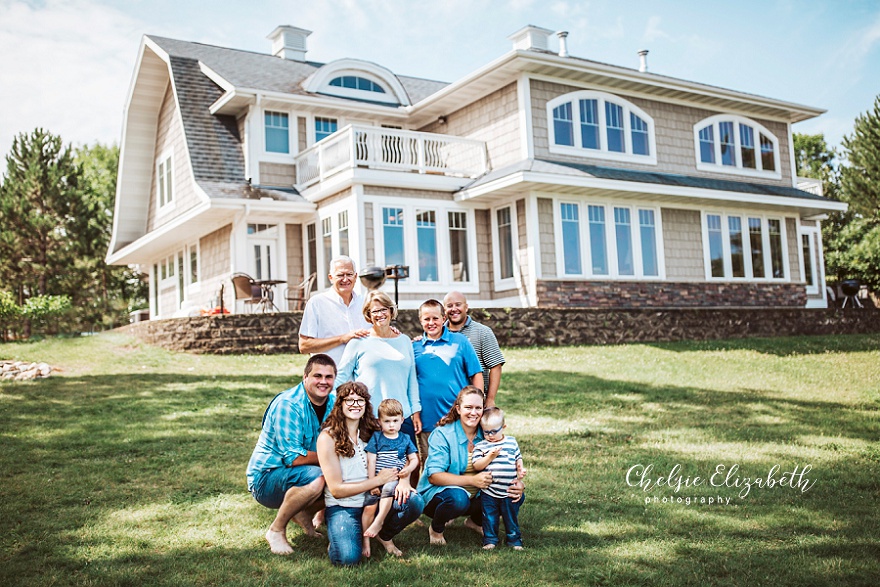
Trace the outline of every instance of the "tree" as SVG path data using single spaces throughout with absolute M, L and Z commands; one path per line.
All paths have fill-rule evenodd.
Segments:
M 845 153 L 847 164 L 841 171 L 841 187 L 844 197 L 856 213 L 866 218 L 880 218 L 880 95 L 875 100 L 872 110 L 857 117 L 852 135 L 844 137 L 842 143 Z
M 12 291 L 19 306 L 26 309 L 28 300 L 37 296 L 67 296 L 73 305 L 65 326 L 74 331 L 119 325 L 126 319 L 131 306 L 138 305 L 145 299 L 146 291 L 137 274 L 125 267 L 108 267 L 104 261 L 111 232 L 119 148 L 97 144 L 75 150 L 63 146 L 60 138 L 40 128 L 31 133 L 17 136 L 7 159 L 7 168 L 0 185 L 0 277 L 4 288 Z M 53 306 L 52 318 L 64 313 L 66 305 Z M 34 313 L 22 312 L 26 318 Z

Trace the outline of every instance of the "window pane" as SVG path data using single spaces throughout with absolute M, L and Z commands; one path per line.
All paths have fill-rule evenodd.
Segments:
M 639 216 L 641 247 L 643 271 L 644 276 L 659 276 L 657 256 L 656 235 L 654 210 L 639 210 Z
M 308 275 L 315 273 L 317 276 L 317 247 L 316 226 L 314 223 L 308 224 L 306 228 L 307 232 L 308 267 Z M 329 259 L 327 261 L 329 265 Z
M 761 278 L 765 277 L 763 245 L 762 222 L 760 218 L 748 218 L 749 228 L 752 268 L 752 275 L 756 278 Z
M 184 294 L 185 290 L 184 285 L 184 260 L 183 253 L 182 251 L 177 254 L 178 280 L 178 295 L 179 303 L 182 304 L 184 300 L 185 295 Z
M 336 119 L 317 117 L 315 119 L 315 141 L 316 143 L 337 131 L 337 123 Z
M 781 221 L 777 219 L 770 219 L 768 223 L 769 240 L 771 264 L 772 278 L 785 278 L 783 259 L 782 239 L 781 228 Z
M 706 215 L 707 222 L 711 272 L 712 277 L 724 277 L 723 239 L 721 225 L 721 215 Z
M 623 114 L 623 108 L 616 104 L 609 102 L 605 102 L 606 121 L 608 145 L 608 151 L 617 152 L 625 152 Z
M 511 215 L 510 208 L 501 208 L 496 213 L 498 228 L 499 256 L 499 269 L 500 277 L 504 279 L 513 277 L 513 259 L 512 236 Z
M 774 171 L 775 169 L 774 146 L 772 140 L 760 133 L 761 158 L 762 164 L 762 169 L 766 171 Z
M 438 272 L 438 266 L 436 232 L 436 215 L 435 211 L 421 211 L 416 213 L 417 240 L 418 244 L 419 281 L 439 281 Z
M 728 221 L 732 275 L 735 277 L 745 277 L 744 252 L 743 246 L 742 219 L 738 217 L 729 217 Z
M 271 112 L 267 111 L 265 114 L 265 147 L 267 152 L 284 153 L 289 153 L 289 124 L 288 113 Z
M 603 206 L 588 206 L 590 240 L 592 271 L 593 275 L 606 275 L 609 273 L 608 269 L 605 224 L 605 210 Z
M 634 269 L 632 245 L 632 237 L 630 211 L 628 208 L 614 208 L 617 251 L 618 269 L 619 275 L 634 275 Z
M 802 249 L 804 261 L 805 275 L 805 280 L 807 285 L 814 286 L 816 285 L 814 278 L 814 266 L 813 268 L 814 261 L 811 250 L 811 238 L 809 234 L 801 234 L 802 242 Z
M 722 165 L 732 166 L 736 166 L 735 155 L 735 147 L 733 131 L 733 122 L 719 122 L 719 137 L 721 148 L 721 161 Z
M 580 110 L 581 129 L 582 147 L 592 149 L 600 149 L 598 109 L 598 102 L 594 99 L 589 100 L 579 100 Z
M 563 247 L 564 273 L 568 275 L 578 275 L 582 273 L 580 244 L 579 211 L 577 204 L 567 203 L 560 203 L 560 210 L 562 227 Z
M 343 211 L 338 214 L 339 232 L 338 230 L 339 244 L 339 254 L 347 256 L 349 255 L 349 238 L 348 215 L 348 211 Z
M 199 278 L 198 265 L 198 256 L 196 247 L 190 247 L 190 283 L 197 283 Z
M 710 125 L 699 131 L 700 154 L 701 162 L 715 164 L 714 136 L 714 127 Z
M 405 265 L 404 246 L 404 228 L 403 209 L 397 208 L 383 208 L 383 221 L 384 253 L 386 265 Z
M 754 130 L 749 126 L 740 123 L 740 138 L 742 165 L 745 168 L 756 168 L 754 137 Z
M 467 226 L 467 216 L 465 212 L 448 212 L 450 247 L 450 257 L 452 268 L 453 281 L 462 282 L 470 281 L 468 253 Z
M 324 258 L 323 262 L 325 266 L 329 266 L 330 261 L 333 257 L 332 250 L 332 223 L 330 217 L 322 219 L 322 229 Z
M 633 154 L 642 155 L 649 155 L 649 148 L 648 125 L 644 120 L 630 112 L 631 131 L 632 137 L 632 148 Z
M 570 101 L 553 109 L 554 141 L 556 145 L 574 146 L 573 136 L 572 107 Z

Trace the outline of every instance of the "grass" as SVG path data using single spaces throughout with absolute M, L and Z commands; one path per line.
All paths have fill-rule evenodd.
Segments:
M 93 337 L 0 346 L 0 358 L 47 361 L 63 371 L 38 383 L 0 383 L 0 585 L 605 585 L 820 585 L 880 585 L 880 420 L 880 336 L 815 337 L 623 346 L 508 349 L 499 404 L 508 411 L 508 432 L 519 439 L 528 467 L 527 499 L 520 518 L 527 550 L 482 552 L 476 536 L 459 525 L 447 530 L 448 547 L 430 548 L 425 529 L 410 527 L 396 540 L 408 555 L 402 561 L 378 555 L 357 569 L 335 569 L 328 564 L 325 542 L 291 531 L 294 556 L 273 557 L 261 537 L 273 514 L 255 503 L 245 489 L 244 468 L 254 444 L 264 406 L 274 394 L 298 381 L 305 360 L 300 356 L 199 356 L 165 352 L 116 333 Z M 704 483 L 676 492 L 666 484 L 646 490 L 626 484 L 628 469 L 652 464 L 651 480 L 667 475 L 677 463 L 682 478 L 702 477 Z M 743 499 L 744 479 L 764 478 L 777 463 L 783 471 L 810 466 L 811 489 L 754 486 Z M 737 465 L 739 486 L 710 486 L 709 478 L 717 467 Z M 691 498 L 693 503 L 663 503 L 662 498 Z M 699 503 L 710 498 L 731 499 L 726 505 Z

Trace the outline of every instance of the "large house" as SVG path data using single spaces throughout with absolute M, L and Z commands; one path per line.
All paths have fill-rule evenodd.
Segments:
M 398 75 L 379 65 L 352 57 L 323 64 L 306 59 L 308 30 L 283 25 L 270 34 L 271 55 L 150 36 L 143 38 L 126 106 L 114 224 L 108 263 L 137 265 L 150 279 L 150 317 L 162 318 L 216 305 L 223 285 L 225 307 L 237 309 L 229 277 L 238 272 L 294 285 L 317 273 L 316 289 L 326 287 L 327 264 L 335 255 L 348 254 L 362 267 L 408 265 L 410 275 L 398 283 L 403 308 L 456 289 L 466 293 L 473 307 L 736 307 L 749 306 L 822 307 L 826 305 L 820 222 L 829 211 L 846 209 L 795 177 L 791 124 L 823 114 L 821 109 L 650 73 L 643 51 L 638 69 L 611 65 L 568 55 L 565 35 L 529 25 L 511 36 L 511 51 L 452 84 Z

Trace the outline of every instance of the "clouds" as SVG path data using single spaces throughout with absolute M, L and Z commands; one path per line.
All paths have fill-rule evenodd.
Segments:
M 141 26 L 125 14 L 90 1 L 66 1 L 50 0 L 40 7 L 19 1 L 0 2 L 0 109 L 0 153 L 7 153 L 15 135 L 41 127 L 61 136 L 67 142 L 84 143 L 99 140 L 106 142 L 119 140 L 123 106 L 136 55 Z

